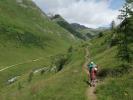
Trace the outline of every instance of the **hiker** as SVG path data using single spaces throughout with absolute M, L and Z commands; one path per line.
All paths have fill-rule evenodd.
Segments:
M 97 66 L 94 62 L 92 62 L 88 64 L 89 75 L 90 83 L 91 86 L 95 86 L 96 80 L 97 69 L 98 71 Z

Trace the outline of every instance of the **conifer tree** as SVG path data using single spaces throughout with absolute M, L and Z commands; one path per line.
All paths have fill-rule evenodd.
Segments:
M 128 33 L 129 35 L 131 31 L 130 30 L 130 19 L 129 21 L 130 17 L 130 13 L 131 9 L 130 11 L 130 5 L 128 3 L 124 3 L 126 4 L 122 7 L 124 8 L 120 10 L 121 13 L 118 18 L 122 21 L 118 28 L 118 42 L 119 40 L 118 45 L 118 57 L 123 61 L 130 62 L 130 57 L 131 59 L 130 52 L 130 48 L 128 46 L 129 41 L 128 40 Z

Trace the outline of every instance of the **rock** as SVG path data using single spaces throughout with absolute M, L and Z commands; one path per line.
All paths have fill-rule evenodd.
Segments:
M 17 3 L 23 3 L 23 0 L 16 0 Z
M 18 76 L 14 77 L 8 80 L 8 84 L 11 84 L 15 82 L 16 80 L 17 82 L 17 79 L 21 76 Z
M 33 72 L 35 74 L 41 72 L 43 69 L 45 73 L 49 68 L 47 67 L 45 67 L 43 68 L 38 69 Z
M 57 69 L 57 67 L 55 66 L 53 67 L 52 67 L 50 71 L 53 72 L 54 70 L 54 73 Z

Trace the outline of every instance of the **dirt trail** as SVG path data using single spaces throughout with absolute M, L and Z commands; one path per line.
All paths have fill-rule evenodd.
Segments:
M 95 92 L 96 87 L 92 87 L 88 86 L 87 91 L 86 89 L 87 100 L 97 100 L 97 98 Z M 89 74 L 87 70 L 87 66 L 86 68 L 87 65 L 90 61 L 90 54 L 88 48 L 88 47 L 84 50 L 86 50 L 85 60 L 86 60 L 83 67 L 84 71 L 88 74 Z

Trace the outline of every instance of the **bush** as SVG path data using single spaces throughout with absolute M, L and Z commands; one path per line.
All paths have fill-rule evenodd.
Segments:
M 41 69 L 41 74 L 42 76 L 45 72 L 44 68 L 42 71 Z
M 120 65 L 115 68 L 102 69 L 98 74 L 99 77 L 103 77 L 110 76 L 114 77 L 115 76 L 121 76 L 128 73 L 129 71 L 133 70 L 132 66 L 128 65 L 121 64 L 123 65 Z
M 104 37 L 103 36 L 103 32 L 100 32 L 98 36 L 98 38 Z
M 68 60 L 68 56 L 63 54 L 61 54 L 54 56 L 52 59 L 52 65 L 56 66 L 57 70 L 57 72 L 61 71 L 62 70 L 64 65 L 65 65 Z

